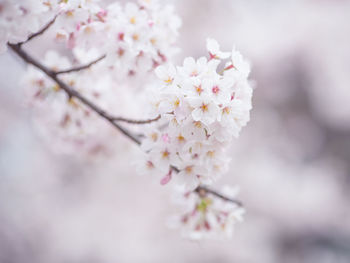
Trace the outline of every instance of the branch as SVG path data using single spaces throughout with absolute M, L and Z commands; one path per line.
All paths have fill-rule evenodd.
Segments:
M 27 40 L 21 43 L 18 44 L 21 45 L 28 42 L 34 38 L 38 36 L 43 34 L 46 30 L 50 28 L 53 23 L 54 23 L 57 17 L 57 14 L 54 18 L 39 31 L 30 35 Z
M 204 186 L 199 186 L 193 191 L 195 192 L 200 196 L 202 197 L 209 193 L 213 195 L 226 201 L 231 202 L 239 206 L 239 207 L 243 207 L 243 203 L 241 201 L 227 197 L 214 190 Z M 181 172 L 180 171 L 177 167 L 173 166 L 171 166 L 170 169 L 177 173 Z
M 133 124 L 146 124 L 157 121 L 161 118 L 161 115 L 158 115 L 156 118 L 144 120 L 134 120 L 121 117 L 118 117 L 114 118 L 114 121 L 119 121 L 128 123 Z
M 158 120 L 160 116 L 154 119 L 144 121 L 140 121 L 130 120 L 123 118 L 117 118 L 110 115 L 95 104 L 86 98 L 77 91 L 58 78 L 57 73 L 45 66 L 25 52 L 21 47 L 21 43 L 17 44 L 8 44 L 9 48 L 10 48 L 20 57 L 27 63 L 32 65 L 40 70 L 58 84 L 61 89 L 65 91 L 67 95 L 71 98 L 75 97 L 89 108 L 94 111 L 100 116 L 106 120 L 123 134 L 137 144 L 140 145 L 141 143 L 140 139 L 135 135 L 128 130 L 116 123 L 116 121 L 122 121 L 130 123 L 147 123 Z M 215 191 L 204 186 L 198 186 L 195 190 L 199 195 L 209 193 L 217 197 L 230 202 L 237 204 L 238 206 L 242 206 L 241 202 L 237 200 L 231 199 Z M 177 167 L 171 165 L 171 169 L 177 173 L 180 171 Z
M 89 108 L 94 111 L 99 115 L 106 120 L 126 136 L 140 146 L 141 141 L 134 135 L 129 131 L 115 122 L 114 120 L 115 118 L 111 116 L 103 110 L 98 106 L 83 96 L 64 82 L 58 78 L 56 72 L 48 68 L 39 62 L 29 55 L 22 49 L 20 44 L 8 44 L 9 47 L 19 56 L 25 61 L 29 64 L 33 65 L 44 73 L 60 86 L 60 88 L 65 91 L 70 98 L 76 97 L 79 100 Z
M 243 205 L 241 201 L 235 199 L 229 198 L 219 193 L 214 190 L 208 188 L 204 186 L 198 186 L 195 190 L 200 196 L 204 196 L 208 193 L 213 195 L 226 201 L 234 203 L 239 206 L 242 207 L 243 207 Z
M 55 72 L 56 75 L 64 74 L 68 73 L 75 72 L 90 68 L 93 65 L 97 63 L 106 57 L 106 55 L 102 55 L 102 56 L 91 62 L 85 65 L 80 66 L 71 68 L 69 69 L 58 71 Z

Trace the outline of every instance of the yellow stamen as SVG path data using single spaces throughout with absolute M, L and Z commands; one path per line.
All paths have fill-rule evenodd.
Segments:
M 135 34 L 132 35 L 133 40 L 137 41 L 139 39 L 139 35 L 135 33 Z
M 73 107 L 78 108 L 79 106 L 76 101 L 72 98 L 69 98 L 68 103 L 73 106 Z
M 203 112 L 207 112 L 208 110 L 208 104 L 204 104 L 204 103 L 199 107 L 201 108 Z
M 84 33 L 89 34 L 93 32 L 93 31 L 92 27 L 88 26 L 87 25 L 84 29 Z
M 137 23 L 136 22 L 136 18 L 135 17 L 131 17 L 130 19 L 130 23 L 133 24 Z
M 202 128 L 202 125 L 200 121 L 194 121 L 194 126 L 197 128 Z
M 61 40 L 61 39 L 65 39 L 66 37 L 66 35 L 59 33 L 56 34 L 56 39 Z
M 151 138 L 154 142 L 157 141 L 158 137 L 158 134 L 156 133 L 152 133 L 151 136 Z
M 200 212 L 205 213 L 209 205 L 210 206 L 212 204 L 212 200 L 208 198 L 203 198 L 199 204 L 198 203 L 197 208 Z
M 176 118 L 175 117 L 172 119 L 172 123 L 175 125 L 179 125 L 179 124 Z
M 177 138 L 180 143 L 185 141 L 185 139 L 183 135 L 181 134 L 179 134 Z
M 230 112 L 230 108 L 229 107 L 225 107 L 222 111 L 222 114 L 229 114 Z
M 74 15 L 73 11 L 70 10 L 66 12 L 66 15 L 69 17 L 73 17 Z
M 117 52 L 120 58 L 121 57 L 123 56 L 125 52 L 124 49 L 120 48 L 119 49 Z
M 191 174 L 193 170 L 193 166 L 187 166 L 185 169 L 185 171 L 187 174 Z
M 168 84 L 172 83 L 173 79 L 171 77 L 167 77 L 169 78 L 163 81 Z
M 193 77 L 198 75 L 198 73 L 195 69 L 191 74 L 192 78 Z
M 162 158 L 169 158 L 170 153 L 166 150 L 162 152 Z
M 196 92 L 200 95 L 201 94 L 203 90 L 200 84 L 199 86 L 195 86 L 195 88 Z
M 215 151 L 208 151 L 207 154 L 207 156 L 211 158 L 214 157 Z
M 174 105 L 176 109 L 180 104 L 180 100 L 178 98 L 174 101 Z
M 155 38 L 151 38 L 150 41 L 153 45 L 155 45 L 157 41 Z
M 60 86 L 57 84 L 53 86 L 53 90 L 54 92 L 58 92 L 60 90 Z

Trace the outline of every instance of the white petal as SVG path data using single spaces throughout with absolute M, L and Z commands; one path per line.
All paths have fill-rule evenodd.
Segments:
M 209 38 L 207 40 L 207 46 L 206 44 L 207 49 L 210 53 L 214 54 L 218 53 L 216 52 L 219 51 L 219 46 L 218 42 L 215 39 Z

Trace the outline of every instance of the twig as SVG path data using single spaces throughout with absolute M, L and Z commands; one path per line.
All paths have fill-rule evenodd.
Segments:
M 243 207 L 243 203 L 241 201 L 227 197 L 214 190 L 204 186 L 199 186 L 194 190 L 198 195 L 203 196 L 204 196 L 208 193 L 209 193 L 226 201 L 234 203 L 239 206 L 242 207 Z M 173 166 L 170 167 L 174 172 L 179 173 L 180 171 L 177 167 Z
M 214 190 L 207 188 L 209 187 L 202 186 L 198 186 L 195 190 L 199 195 L 203 195 L 204 194 L 209 193 L 226 201 L 234 203 L 239 206 L 242 207 L 243 207 L 243 205 L 241 201 L 235 199 L 229 198 L 228 197 L 221 194 Z
M 57 74 L 58 73 L 48 68 L 25 52 L 21 47 L 21 43 L 19 44 L 8 44 L 9 47 L 20 57 L 26 62 L 34 66 L 40 70 L 58 84 L 61 89 L 65 91 L 67 95 L 71 98 L 75 97 L 88 107 L 99 115 L 106 120 L 123 134 L 137 144 L 140 145 L 141 143 L 140 139 L 135 135 L 125 128 L 119 125 L 116 121 L 125 121 L 130 123 L 145 122 L 145 121 L 137 121 L 129 120 L 122 118 L 118 118 L 111 116 L 103 110 L 98 106 L 86 98 L 77 91 L 58 78 Z M 217 197 L 230 202 L 237 204 L 238 206 L 242 206 L 241 202 L 237 200 L 231 199 L 213 190 L 203 186 L 198 186 L 195 190 L 198 194 L 205 193 L 209 193 Z M 171 169 L 177 173 L 181 171 L 176 167 L 171 165 Z M 152 120 L 145 120 L 147 122 L 154 121 L 161 117 L 159 116 Z
M 13 45 L 15 44 L 8 44 L 9 47 L 26 62 L 34 66 L 43 72 L 60 86 L 60 88 L 66 92 L 69 97 L 74 97 L 81 101 L 84 104 L 110 123 L 127 137 L 139 145 L 141 144 L 141 141 L 134 135 L 129 131 L 115 122 L 113 117 L 100 108 L 95 104 L 83 96 L 64 82 L 59 79 L 54 71 L 48 68 L 39 62 L 29 55 L 23 50 L 19 44 Z
M 144 120 L 134 120 L 121 117 L 118 117 L 114 118 L 114 121 L 127 122 L 125 123 L 136 124 L 146 124 L 151 123 L 157 121 L 161 118 L 161 115 L 158 115 L 156 118 Z
M 21 43 L 18 44 L 21 45 L 28 42 L 34 38 L 38 36 L 43 34 L 46 30 L 50 28 L 53 23 L 54 23 L 57 17 L 57 14 L 54 18 L 39 31 L 30 35 L 27 40 Z
M 106 55 L 104 55 L 100 57 L 89 63 L 85 65 L 79 66 L 64 70 L 56 71 L 55 74 L 58 75 L 62 74 L 75 72 L 90 68 L 93 65 L 97 63 L 106 57 Z

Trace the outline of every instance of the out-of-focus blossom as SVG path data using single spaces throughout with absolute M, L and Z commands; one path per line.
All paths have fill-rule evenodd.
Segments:
M 235 224 L 242 221 L 245 210 L 232 202 L 226 201 L 209 194 L 202 196 L 196 193 L 190 192 L 192 193 L 180 194 L 174 198 L 174 202 L 181 207 L 180 215 L 169 219 L 169 225 L 172 227 L 181 229 L 182 235 L 187 238 L 195 240 L 203 239 L 204 238 L 223 239 L 231 237 Z M 239 189 L 225 186 L 220 190 L 228 197 L 235 198 Z

